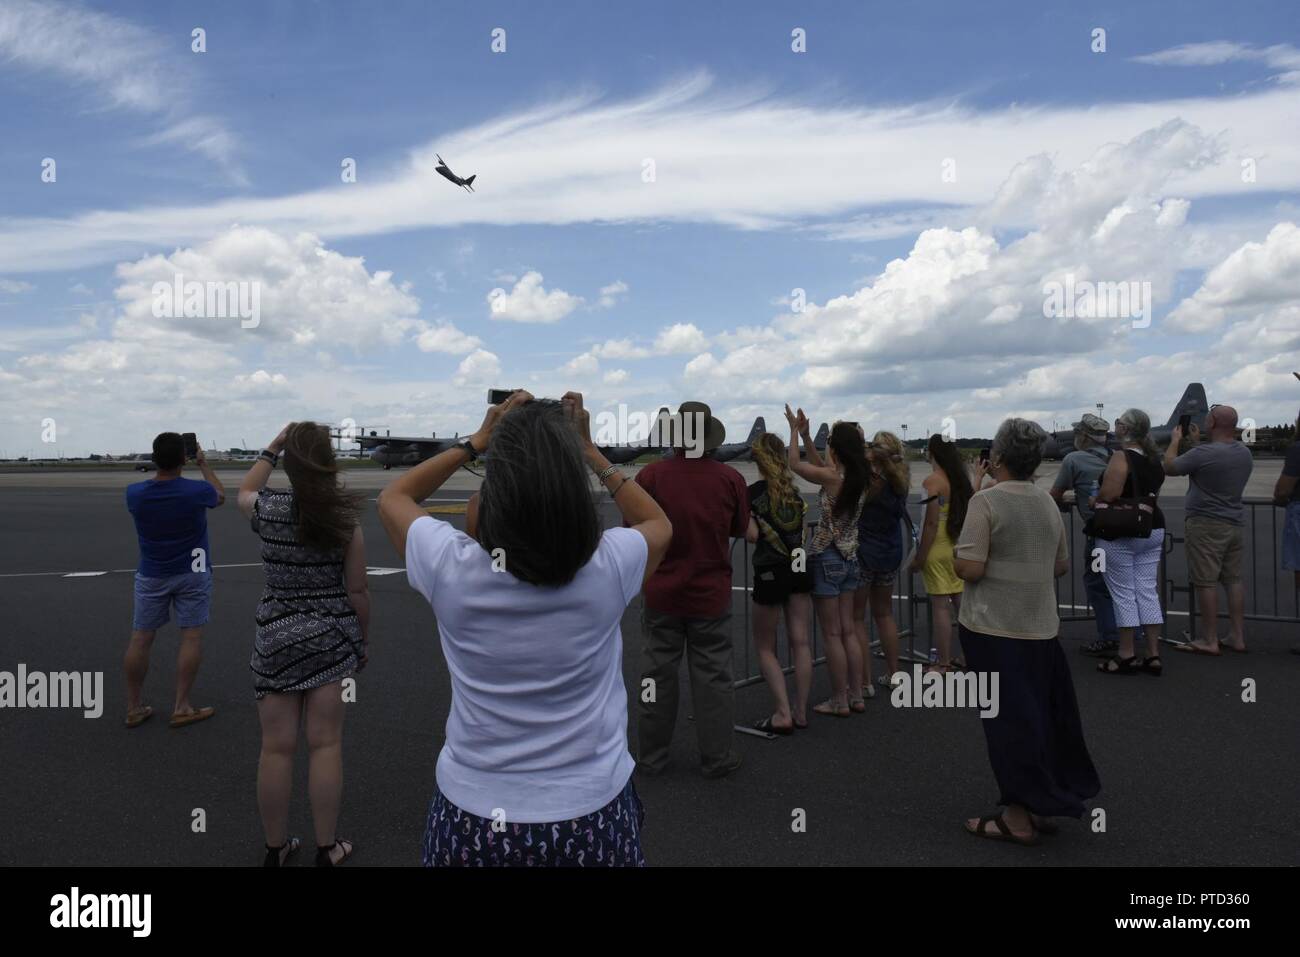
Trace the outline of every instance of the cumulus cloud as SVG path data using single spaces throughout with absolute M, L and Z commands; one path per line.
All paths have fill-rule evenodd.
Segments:
M 11 294 L 17 294 L 32 291 L 35 287 L 31 284 L 25 281 L 11 280 L 0 278 L 0 292 Z
M 444 322 L 427 326 L 420 331 L 415 340 L 419 350 L 426 352 L 437 352 L 458 355 L 469 353 L 482 346 L 482 342 L 478 337 L 464 333 L 451 323 Z
M 326 247 L 317 237 L 304 233 L 290 238 L 259 227 L 234 226 L 205 242 L 164 255 L 156 254 L 118 265 L 115 273 L 121 282 L 115 291 L 125 325 L 170 332 L 183 328 L 185 332 L 208 340 L 235 341 L 251 335 L 314 349 L 344 346 L 357 349 L 376 344 L 394 345 L 423 328 L 418 320 L 419 300 L 404 287 L 394 284 L 390 271 L 369 272 L 362 257 L 348 257 Z M 174 286 L 179 275 L 183 283 L 241 284 L 240 293 L 251 304 L 255 293 L 260 310 L 260 324 L 249 329 L 237 319 L 156 317 L 154 307 L 161 288 Z
M 1174 328 L 1189 332 L 1201 332 L 1220 327 L 1230 314 L 1246 313 L 1300 300 L 1300 229 L 1292 221 L 1275 225 L 1262 242 L 1249 242 L 1241 246 L 1207 274 L 1197 291 L 1179 304 L 1169 317 L 1169 323 Z
M 628 381 L 630 375 L 627 370 L 621 368 L 608 371 L 603 377 L 603 382 L 607 385 L 620 385 Z
M 454 380 L 457 385 L 462 387 L 479 386 L 494 387 L 501 372 L 499 357 L 493 353 L 480 348 L 471 353 L 462 360 L 458 367 Z
M 657 354 L 666 355 L 697 352 L 707 347 L 709 339 L 692 323 L 676 323 L 660 331 L 655 340 L 654 350 Z
M 610 284 L 600 288 L 597 305 L 603 308 L 612 308 L 629 289 L 627 284 L 619 279 Z
M 751 404 L 790 398 L 820 406 L 861 404 L 898 409 L 905 422 L 907 406 L 959 405 L 970 425 L 991 428 L 998 413 L 1050 418 L 1084 400 L 1087 392 L 1133 391 L 1120 402 L 1171 404 L 1188 380 L 1231 391 L 1245 385 L 1240 369 L 1268 376 L 1249 392 L 1275 397 L 1294 386 L 1281 373 L 1300 362 L 1296 351 L 1300 310 L 1300 246 L 1295 225 L 1281 222 L 1263 241 L 1248 241 L 1208 273 L 1200 289 L 1165 322 L 1158 318 L 1169 305 L 1189 247 L 1203 244 L 1202 227 L 1188 224 L 1189 200 L 1169 193 L 1171 182 L 1223 160 L 1221 140 L 1177 119 L 1104 147 L 1073 168 L 1042 155 L 1017 163 L 989 203 L 972 215 L 977 225 L 924 229 L 906 255 L 892 261 L 860 289 L 807 305 L 801 313 L 780 312 L 764 327 L 749 326 L 713 335 L 711 349 L 700 351 L 682 366 L 682 379 L 716 402 Z M 1156 318 L 1098 312 L 1070 317 L 1044 314 L 1047 284 L 1068 281 L 1075 283 L 1150 283 Z M 1177 359 L 1130 358 L 1135 345 L 1163 350 L 1162 339 L 1187 327 L 1203 328 L 1262 310 L 1250 323 L 1233 325 L 1217 350 L 1177 353 Z M 1002 242 L 990 222 L 1020 220 L 1029 224 L 1022 236 Z M 1280 358 L 1260 364 L 1270 351 Z
M 492 289 L 487 297 L 491 319 L 527 323 L 551 323 L 559 321 L 572 312 L 583 302 L 582 297 L 574 296 L 558 288 L 547 290 L 543 287 L 543 275 L 536 271 L 529 271 L 522 276 L 509 291 L 499 287 Z

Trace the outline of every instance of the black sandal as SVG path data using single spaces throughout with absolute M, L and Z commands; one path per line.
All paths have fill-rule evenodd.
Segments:
M 300 842 L 298 838 L 292 837 L 287 839 L 285 843 L 279 847 L 266 846 L 266 854 L 262 867 L 279 867 L 286 866 L 288 860 L 300 848 Z
M 353 846 L 351 842 L 346 840 L 337 840 L 330 846 L 318 846 L 315 862 L 315 866 L 322 867 L 340 866 L 350 857 L 353 851 Z M 337 862 L 332 858 L 332 852 L 335 847 L 341 847 L 344 852 Z
M 1143 665 L 1136 656 L 1125 658 L 1114 656 L 1098 664 L 1097 670 L 1103 674 L 1120 675 L 1136 675 Z
M 1032 846 L 1039 843 L 1039 833 L 1036 827 L 1031 823 L 1031 833 L 1027 836 L 1018 835 L 1011 831 L 1002 814 L 987 815 L 980 818 L 974 830 L 964 824 L 964 829 L 971 835 L 989 840 L 1002 841 L 1007 841 L 1025 846 Z M 996 824 L 997 832 L 989 832 L 988 823 Z
M 1141 670 L 1145 673 L 1155 677 L 1160 677 L 1163 673 L 1163 666 L 1159 655 L 1144 659 L 1141 665 Z
M 784 736 L 792 735 L 794 730 L 794 725 L 786 727 L 775 726 L 772 721 L 771 715 L 753 723 L 752 727 L 756 730 L 769 734 Z

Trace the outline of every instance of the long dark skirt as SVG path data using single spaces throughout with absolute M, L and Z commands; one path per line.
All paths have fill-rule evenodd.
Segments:
M 982 719 L 991 766 L 1001 791 L 999 805 L 1018 804 L 1039 815 L 1081 817 L 1085 811 L 1084 802 L 1100 791 L 1100 780 L 1086 746 L 1070 670 L 1058 639 L 1042 640 L 1018 639 L 975 633 L 961 625 L 958 635 L 969 667 L 978 672 L 998 672 L 999 711 L 996 717 Z

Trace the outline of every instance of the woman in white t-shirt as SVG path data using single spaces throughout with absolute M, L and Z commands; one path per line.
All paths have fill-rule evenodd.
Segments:
M 627 695 L 623 681 L 621 619 L 626 607 L 661 561 L 671 540 L 671 523 L 650 495 L 608 463 L 592 443 L 581 395 L 568 392 L 562 402 L 537 400 L 521 390 L 490 410 L 475 435 L 395 479 L 379 496 L 380 517 L 396 549 L 405 556 L 409 583 L 432 605 L 452 683 L 452 699 L 422 851 L 425 866 L 576 865 L 644 865 L 639 833 L 644 813 L 630 778 L 635 764 L 627 749 Z M 489 451 L 483 486 L 467 507 L 466 534 L 428 515 L 422 505 L 460 466 Z M 595 471 L 630 527 L 601 530 L 586 468 Z

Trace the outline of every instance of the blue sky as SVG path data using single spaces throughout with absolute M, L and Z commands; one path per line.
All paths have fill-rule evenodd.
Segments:
M 3 455 L 140 450 L 162 428 L 191 428 L 216 445 L 261 444 L 288 418 L 358 421 L 416 435 L 473 428 L 489 385 L 584 389 L 597 409 L 648 409 L 694 397 L 711 402 L 735 436 L 759 413 L 774 425 L 786 400 L 820 418 L 851 417 L 878 428 L 932 427 L 951 416 L 962 434 L 986 434 L 1007 413 L 1065 422 L 1100 400 L 1111 410 L 1139 404 L 1160 422 L 1190 379 L 1264 424 L 1294 418 L 1300 365 L 1300 141 L 1300 25 L 1294 4 L 856 3 L 793 4 L 55 3 L 0 0 L 0 394 Z M 262 325 L 150 317 L 147 290 L 178 271 L 202 280 L 262 283 Z M 1152 284 L 1154 322 L 1144 327 L 1121 315 L 1063 322 L 1041 315 L 1042 283 L 1063 276 Z M 435 150 L 460 174 L 479 173 L 470 196 L 431 173 Z M 340 182 L 342 158 L 357 160 L 357 183 Z M 807 53 L 791 51 L 791 29 L 806 30 Z M 45 418 L 58 422 L 58 442 L 40 442 Z M 57 182 L 40 181 L 43 158 L 57 161 Z M 193 28 L 206 30 L 206 53 L 190 52 Z M 506 29 L 505 53 L 489 49 L 496 27 Z M 1105 28 L 1106 52 L 1091 50 L 1096 27 Z M 790 311 L 796 288 L 810 306 Z

